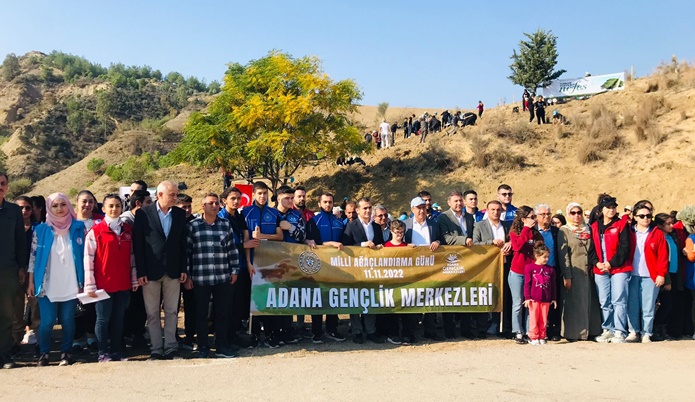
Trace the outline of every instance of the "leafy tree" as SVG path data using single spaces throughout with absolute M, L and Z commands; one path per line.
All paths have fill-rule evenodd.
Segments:
M 562 70 L 554 71 L 557 61 L 557 37 L 550 31 L 546 31 L 539 29 L 532 34 L 524 33 L 527 41 L 522 40 L 519 44 L 519 54 L 515 49 L 511 58 L 513 63 L 509 66 L 512 72 L 508 78 L 515 84 L 520 85 L 535 92 L 538 87 L 545 87 L 552 81 L 560 77 L 567 70 Z
M 215 80 L 213 80 L 208 86 L 208 93 L 211 94 L 216 94 L 220 92 L 221 90 L 221 85 L 219 81 Z
M 380 117 L 384 119 L 386 118 L 386 113 L 389 107 L 389 103 L 387 102 L 381 102 L 383 103 L 379 103 L 377 107 L 378 115 Z
M 356 83 L 350 80 L 334 82 L 322 70 L 320 60 L 314 57 L 294 58 L 288 54 L 272 50 L 267 56 L 244 65 L 230 64 L 224 78 L 224 86 L 221 93 L 210 105 L 207 113 L 193 113 L 184 129 L 185 137 L 171 155 L 174 162 L 189 162 L 203 167 L 233 171 L 244 176 L 251 170 L 269 181 L 274 192 L 281 182 L 285 184 L 297 169 L 322 155 L 332 158 L 366 149 L 364 142 L 350 118 L 361 95 Z
M 98 175 L 100 175 L 104 173 L 104 166 L 105 162 L 104 159 L 100 158 L 93 158 L 88 161 L 87 165 L 87 169 L 92 172 Z
M 20 72 L 20 67 L 19 58 L 13 53 L 11 53 L 6 56 L 2 65 L 2 78 L 6 81 L 10 81 L 16 77 Z

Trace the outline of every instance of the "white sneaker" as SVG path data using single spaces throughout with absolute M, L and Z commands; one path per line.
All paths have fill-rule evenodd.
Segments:
M 623 333 L 617 332 L 616 332 L 612 338 L 610 340 L 611 343 L 626 343 L 626 340 L 624 335 L 621 334 Z
M 639 334 L 632 332 L 631 331 L 625 339 L 626 342 L 631 343 L 635 343 L 639 342 Z
M 603 333 L 599 336 L 595 338 L 596 342 L 603 343 L 608 343 L 614 336 L 614 334 L 610 331 L 606 329 L 604 329 Z
M 540 339 L 539 342 L 542 346 L 543 345 L 547 344 L 547 341 L 544 339 Z
M 538 345 L 540 344 L 539 340 L 530 340 L 529 343 L 531 345 Z
M 651 335 L 647 334 L 646 334 L 642 336 L 641 341 L 643 343 L 650 343 L 652 342 L 651 337 Z
M 37 339 L 36 335 L 33 330 L 28 330 L 30 331 L 26 332 L 20 344 L 24 344 L 31 345 L 37 344 Z

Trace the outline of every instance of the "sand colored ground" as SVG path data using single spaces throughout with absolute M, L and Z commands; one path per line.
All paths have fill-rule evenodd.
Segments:
M 353 343 L 298 346 L 277 350 L 259 349 L 234 359 L 224 359 L 126 362 L 99 364 L 77 364 L 70 367 L 24 368 L 1 372 L 0 392 L 6 401 L 61 400 L 77 401 L 120 400 L 176 401 L 183 400 L 371 401 L 460 400 L 692 400 L 691 380 L 693 374 L 692 363 L 695 358 L 695 341 L 657 342 L 649 345 L 634 344 L 614 345 L 589 342 L 563 343 L 543 346 L 520 346 L 504 339 L 428 344 L 405 347 L 367 344 L 358 349 Z

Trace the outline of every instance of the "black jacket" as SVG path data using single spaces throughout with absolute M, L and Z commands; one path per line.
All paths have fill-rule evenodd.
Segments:
M 149 281 L 161 279 L 166 273 L 171 279 L 179 278 L 181 273 L 186 273 L 186 216 L 183 210 L 173 206 L 170 212 L 172 220 L 171 229 L 168 237 L 165 236 L 157 210 L 157 203 L 152 204 L 141 208 L 136 213 L 133 230 L 133 244 L 138 278 L 147 276 Z
M 359 218 L 357 218 L 347 224 L 342 236 L 342 244 L 349 246 L 360 246 L 362 242 L 368 241 L 367 236 Z M 371 222 L 374 233 L 373 243 L 377 245 L 383 245 L 384 241 L 381 227 L 376 222 Z

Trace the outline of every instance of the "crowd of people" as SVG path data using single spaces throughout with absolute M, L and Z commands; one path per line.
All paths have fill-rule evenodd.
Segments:
M 21 350 L 21 344 L 36 344 L 36 365 L 50 365 L 54 325 L 59 321 L 62 331 L 59 365 L 72 365 L 77 354 L 92 352 L 99 362 L 126 360 L 126 344 L 134 348 L 148 345 L 151 360 L 179 359 L 181 350 L 197 351 L 197 357 L 234 357 L 241 348 L 265 346 L 272 349 L 304 340 L 318 345 L 328 340 L 412 345 L 424 338 L 430 341 L 500 337 L 522 344 L 539 345 L 557 341 L 593 340 L 604 343 L 647 342 L 692 336 L 695 316 L 695 206 L 688 206 L 678 213 L 657 213 L 650 201 L 642 200 L 618 213 L 617 199 L 601 193 L 595 206 L 587 209 L 574 202 L 555 215 L 548 204 L 514 207 L 512 187 L 500 184 L 495 198 L 479 210 L 476 191 L 451 191 L 447 196 L 448 211 L 438 211 L 430 193 L 422 190 L 410 202 L 410 213 L 391 214 L 389 208 L 365 198 L 336 205 L 333 194 L 322 192 L 315 201 L 319 209 L 311 211 L 306 188 L 282 186 L 275 193 L 276 208 L 270 206 L 269 187 L 261 181 L 253 184 L 253 205 L 241 208 L 242 192 L 231 185 L 220 194 L 208 193 L 196 201 L 202 213 L 192 214 L 194 199 L 180 192 L 176 183 L 166 181 L 158 184 L 154 200 L 141 180 L 133 183 L 126 201 L 117 194 L 107 194 L 99 201 L 85 189 L 73 200 L 63 193 L 6 200 L 10 180 L 0 172 L 0 319 L 0 356 L 4 368 L 16 367 L 13 356 Z M 308 327 L 303 316 L 263 316 L 248 320 L 255 251 L 263 240 L 304 244 L 310 247 L 426 247 L 433 252 L 443 245 L 498 247 L 505 260 L 503 313 L 354 314 L 349 317 L 349 335 L 341 333 L 338 315 L 313 315 Z M 182 307 L 184 316 L 183 335 L 178 335 L 178 316 Z M 96 301 L 78 303 L 78 294 Z

